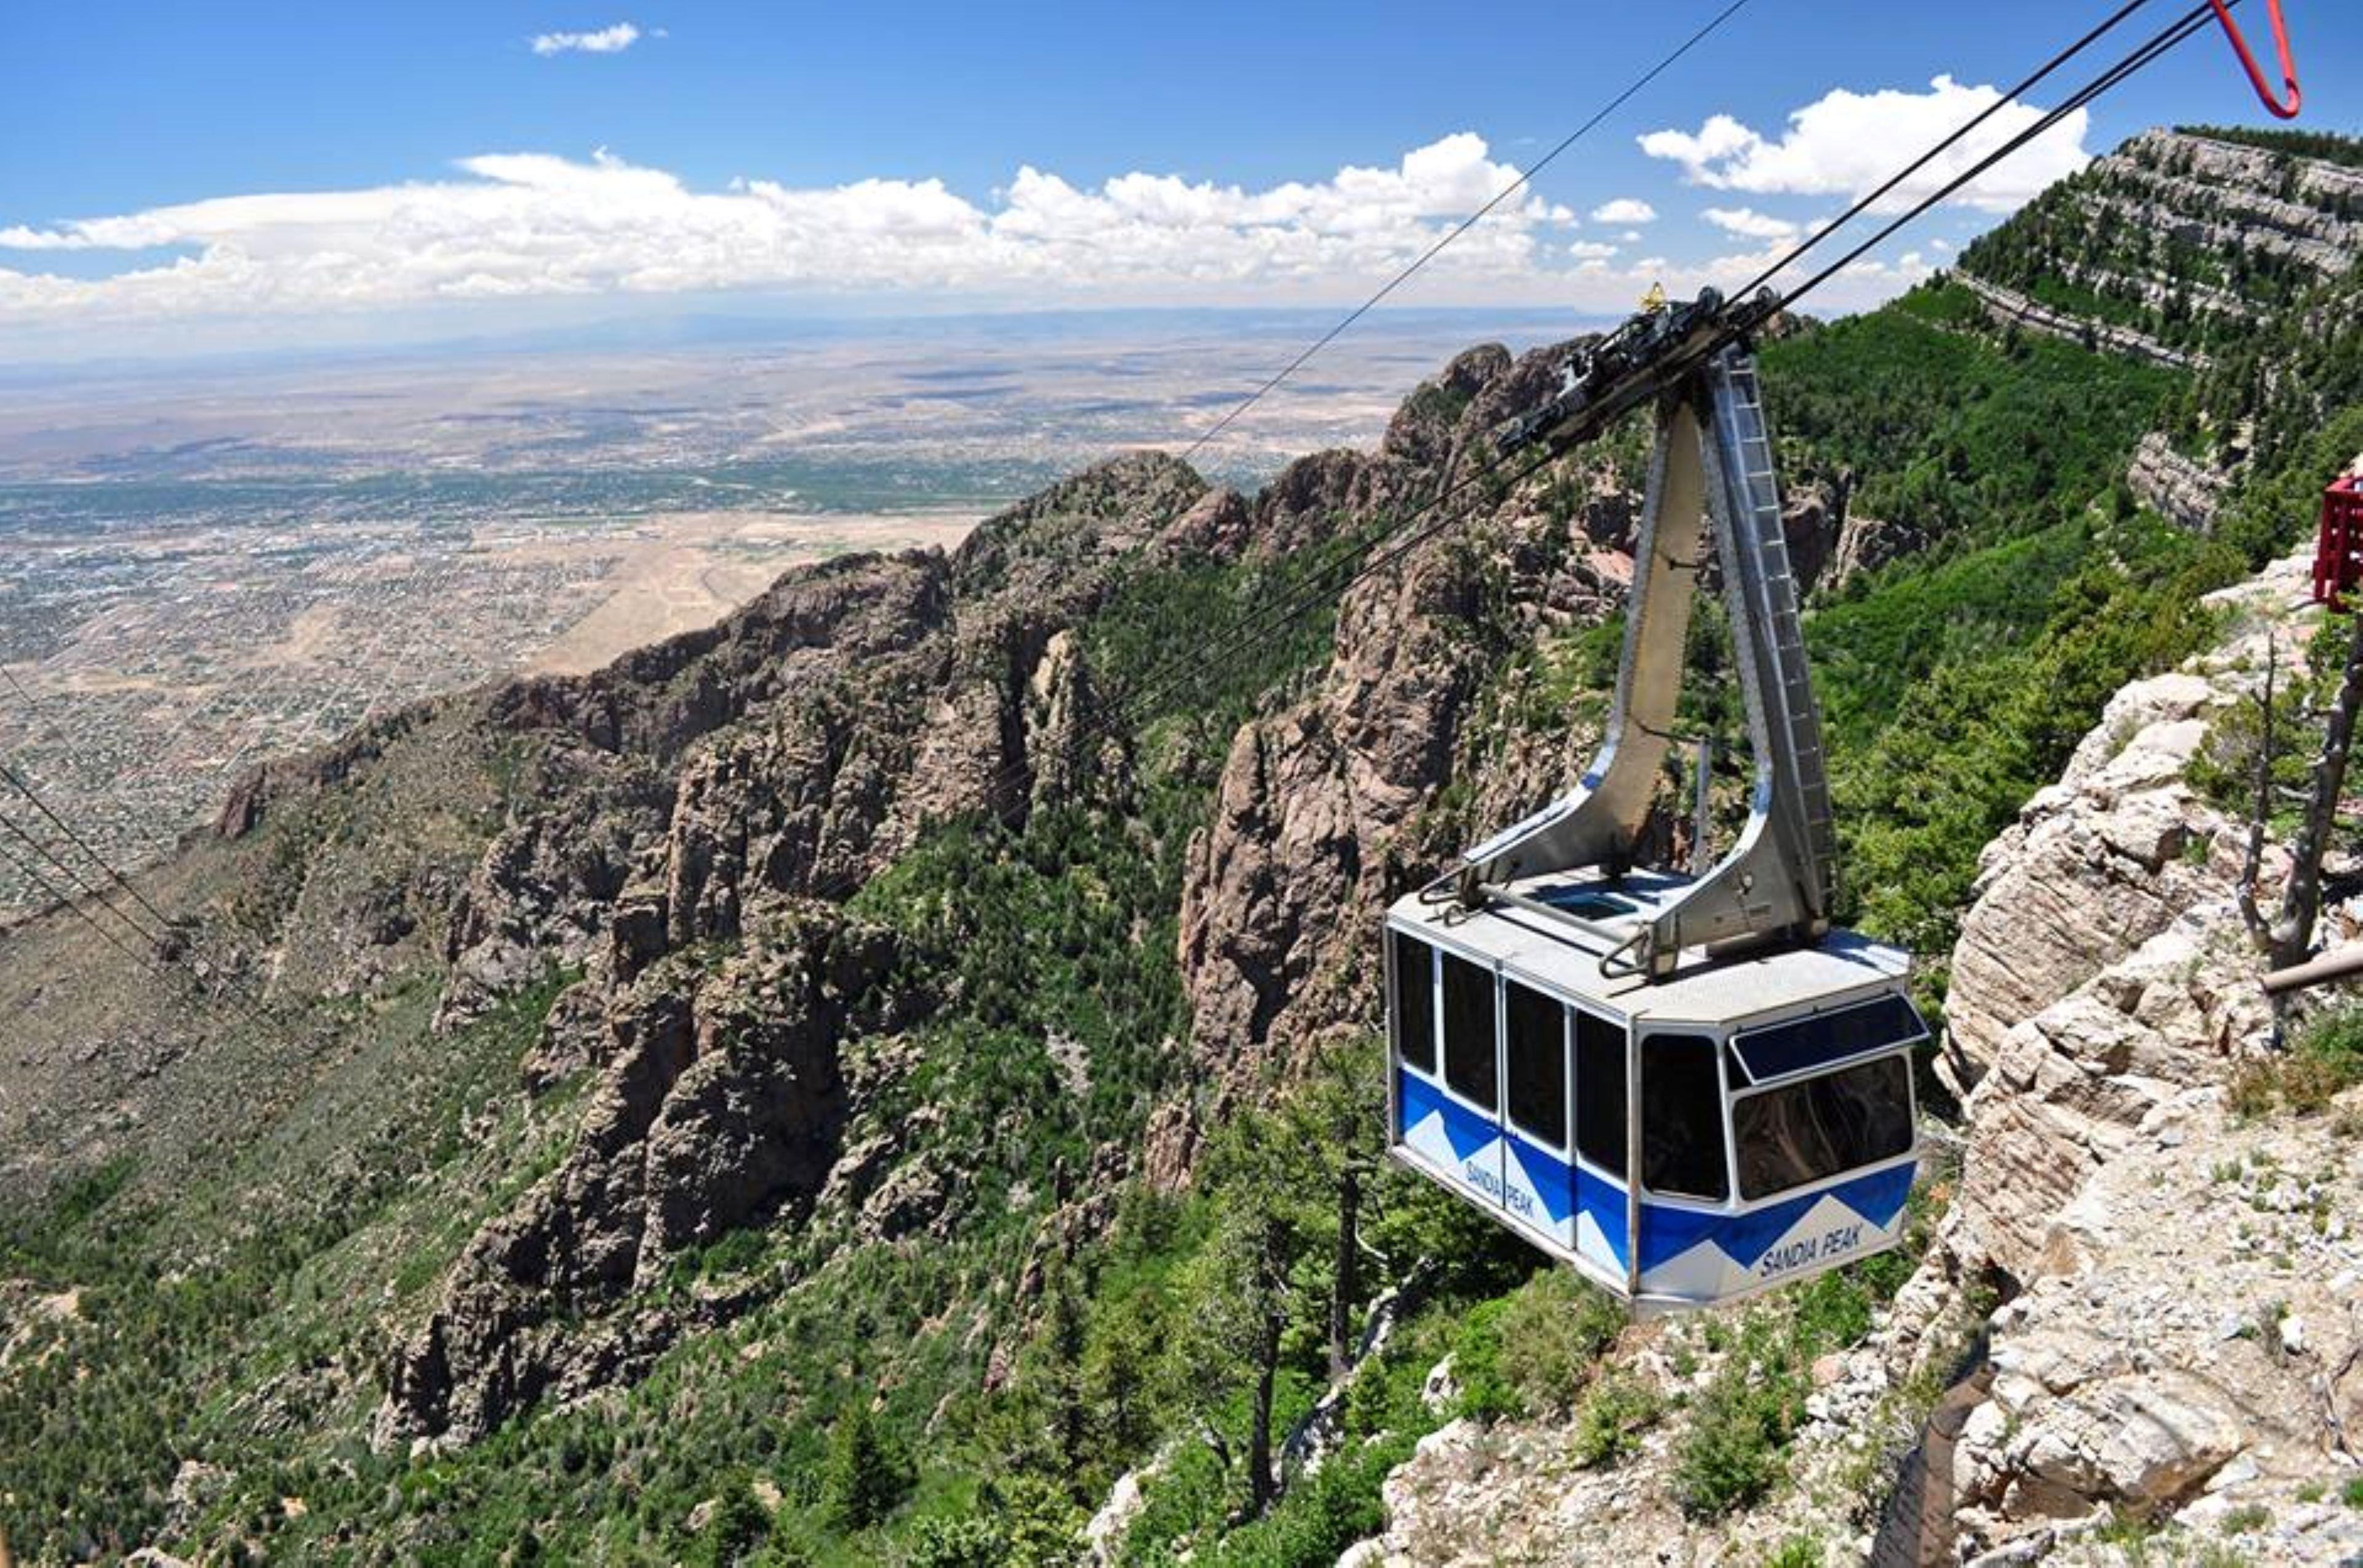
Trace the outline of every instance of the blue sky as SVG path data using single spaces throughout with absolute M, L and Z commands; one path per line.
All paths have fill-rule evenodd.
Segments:
M 0 354 L 261 321 L 414 322 L 600 299 L 653 311 L 722 294 L 913 309 L 1113 304 L 1298 305 L 1352 299 L 1470 197 L 1531 160 L 1717 6 L 1203 5 L 1193 6 L 571 5 L 187 6 L 89 0 L 8 8 L 0 33 Z M 1412 303 L 1623 299 L 1645 270 L 1683 285 L 1838 206 L 1872 167 L 1897 157 L 2108 9 L 2097 1 L 1955 7 L 1754 0 L 1722 30 L 1540 178 L 1537 194 Z M 2102 103 L 2072 142 L 2030 152 L 2026 189 L 2148 124 L 2266 121 L 2220 37 L 2209 32 Z M 2288 0 L 2313 128 L 2357 129 L 2363 15 L 2349 0 Z M 1841 306 L 1890 294 L 2024 195 L 2006 182 L 1980 205 L 1950 206 L 1840 291 Z M 1695 137 L 1718 115 L 1754 133 L 1761 147 L 1713 158 L 1716 138 L 1650 157 L 1636 139 L 1653 131 Z M 532 47 L 540 35 L 596 35 L 629 24 L 627 48 Z M 1640 201 L 1657 215 L 1641 224 L 1593 215 L 1614 199 Z M 1791 116 L 1820 105 L 1819 139 L 1788 140 Z M 2173 10 L 2156 0 L 2124 36 L 2163 25 Z

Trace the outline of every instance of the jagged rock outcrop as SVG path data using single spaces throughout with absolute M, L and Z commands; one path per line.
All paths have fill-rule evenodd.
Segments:
M 603 1322 L 599 1315 L 651 1282 L 682 1251 L 814 1196 L 827 1180 L 849 1109 L 838 1047 L 849 1018 L 896 1008 L 876 987 L 891 964 L 876 936 L 814 909 L 775 918 L 751 929 L 738 951 L 708 970 L 674 961 L 660 964 L 606 1000 L 595 1056 L 598 1077 L 569 1156 L 468 1242 L 427 1323 L 393 1353 L 377 1430 L 380 1442 L 419 1437 L 472 1440 L 545 1394 L 581 1393 L 660 1348 L 680 1326 L 656 1311 Z M 579 1032 L 584 999 L 552 1016 L 552 1029 Z
M 1405 828 L 1449 773 L 1481 683 L 1517 639 L 1596 618 L 1620 599 L 1630 560 L 1602 543 L 1630 529 L 1632 501 L 1613 490 L 1556 519 L 1538 484 L 1470 522 L 1476 534 L 1432 544 L 1348 593 L 1340 606 L 1332 664 L 1315 692 L 1252 722 L 1236 736 L 1218 784 L 1212 823 L 1190 846 L 1181 923 L 1181 960 L 1193 1011 L 1193 1048 L 1215 1082 L 1235 1085 L 1273 1056 L 1369 1016 L 1368 922 L 1360 916 L 1434 861 L 1435 845 L 1404 841 Z M 1408 483 L 1402 455 L 1450 466 L 1456 453 L 1549 382 L 1558 354 L 1541 351 L 1516 361 L 1491 348 L 1469 352 L 1404 405 L 1377 461 L 1338 454 L 1267 494 L 1266 514 L 1286 528 L 1314 494 L 1366 515 L 1376 498 L 1401 495 Z M 1523 810 L 1573 776 L 1584 759 L 1571 751 L 1487 769 L 1479 810 Z M 1178 1168 L 1161 1151 L 1192 1134 L 1185 1118 L 1157 1129 L 1151 1160 Z
M 1967 1417 L 1951 1459 L 1961 1528 L 1972 1546 L 2021 1551 L 2023 1560 L 2077 1561 L 2076 1544 L 2115 1515 L 2172 1520 L 2199 1540 L 2235 1534 L 2241 1562 L 2296 1564 L 2347 1561 L 2363 1547 L 2363 1515 L 2335 1500 L 2335 1482 L 2363 1452 L 2363 1252 L 2352 1228 L 2363 1184 L 2329 1119 L 2243 1127 L 2211 1088 L 2180 1090 L 2162 1104 L 2054 1220 L 2041 1275 L 1991 1320 L 1991 1396 Z
M 2209 465 L 2182 456 L 2161 432 L 2147 434 L 2137 445 L 2128 466 L 2127 486 L 2136 498 L 2186 530 L 2205 535 L 2212 530 L 2217 512 L 2231 484 L 2231 476 Z
M 2181 131 L 2154 128 L 2139 134 L 2094 165 L 2095 173 L 2120 178 L 2147 194 L 2135 204 L 2135 217 L 2148 226 L 2167 222 L 2166 234 L 2180 243 L 2209 250 L 2231 247 L 2292 258 L 2326 276 L 2344 272 L 2363 254 L 2363 224 L 2349 217 L 2363 201 L 2363 171 L 2313 158 L 2298 158 Z
M 2174 348 L 2132 327 L 2088 319 L 2047 305 L 2022 293 L 1963 271 L 1955 276 L 1978 300 L 1990 318 L 2002 327 L 2014 326 L 2133 358 L 2180 370 L 2207 363 L 2205 354 Z
M 1071 627 L 1114 588 L 1120 562 L 1170 533 L 1203 499 L 1204 484 L 1173 459 L 1143 453 L 1091 469 L 982 525 L 957 552 L 847 560 L 790 576 L 721 627 L 643 651 L 588 678 L 526 682 L 494 695 L 490 711 L 509 732 L 542 738 L 536 788 L 483 854 L 450 928 L 451 970 L 439 1017 L 448 1028 L 567 963 L 587 974 L 558 1001 L 523 1072 L 529 1085 L 591 1069 L 596 1083 L 570 1156 L 468 1244 L 431 1318 L 394 1351 L 379 1436 L 470 1440 L 537 1398 L 584 1389 L 642 1363 L 682 1326 L 633 1302 L 676 1258 L 723 1232 L 837 1192 L 864 1234 L 889 1238 L 924 1228 L 946 1207 L 948 1173 L 838 1149 L 856 1105 L 838 1050 L 852 1020 L 890 1034 L 921 1004 L 880 991 L 891 960 L 872 937 L 799 901 L 844 894 L 908 845 L 927 822 L 970 811 L 1020 815 L 1043 781 L 1119 786 L 1124 758 L 1092 738 L 1097 696 Z
M 2196 797 L 2182 777 L 2216 709 L 2230 699 L 2201 675 L 2179 672 L 2136 684 L 2112 699 L 2100 727 L 2077 749 L 2060 782 L 2036 793 L 2014 824 L 1981 856 L 1980 879 L 1955 951 L 1948 992 L 1948 1045 L 1963 1087 L 1983 1074 L 2001 1054 L 2005 1035 L 2168 929 L 2221 880 L 2205 862 L 2232 824 Z
M 1090 469 L 982 523 L 956 552 L 852 557 L 793 573 L 716 628 L 678 637 L 586 677 L 546 677 L 501 689 L 489 704 L 494 724 L 547 740 L 542 807 L 520 812 L 486 851 L 450 922 L 451 976 L 438 1020 L 448 1028 L 479 1015 L 493 1000 L 560 967 L 594 961 L 627 883 L 663 886 L 662 950 L 738 933 L 755 902 L 855 886 L 909 844 L 926 823 L 969 811 L 1016 815 L 1032 794 L 1031 707 L 1058 692 L 1068 706 L 1089 700 L 1088 675 L 1071 666 L 1052 680 L 1052 641 L 1109 591 L 1121 559 L 1173 530 L 1206 494 L 1202 480 L 1172 458 L 1144 452 Z
M 1875 517 L 1849 509 L 1836 545 L 1826 580 L 1838 584 L 1859 573 L 1875 570 L 1924 548 L 1929 536 L 1925 528 L 1902 520 Z

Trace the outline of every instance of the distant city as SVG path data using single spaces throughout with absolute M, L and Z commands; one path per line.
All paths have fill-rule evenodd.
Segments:
M 657 347 L 489 347 L 318 361 L 0 373 L 0 754 L 118 869 L 150 861 L 216 812 L 231 783 L 257 762 L 330 740 L 370 713 L 521 670 L 591 670 L 629 648 L 710 622 L 759 592 L 788 565 L 846 550 L 955 544 L 977 520 L 1054 478 L 1124 449 L 1187 446 L 1328 322 L 1292 312 L 1229 316 L 987 318 L 795 330 L 770 322 L 706 329 Z M 1199 453 L 1209 478 L 1250 487 L 1304 451 L 1374 440 L 1403 395 L 1461 349 L 1488 338 L 1523 347 L 1581 330 L 1586 322 L 1437 313 L 1372 318 Z M 0 855 L 0 918 L 40 906 L 48 893 Z

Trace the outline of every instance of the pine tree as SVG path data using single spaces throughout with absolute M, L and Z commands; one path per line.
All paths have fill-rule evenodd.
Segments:
M 910 1457 L 877 1423 L 866 1398 L 856 1397 L 838 1418 L 833 1429 L 823 1477 L 822 1498 L 824 1516 L 833 1527 L 849 1531 L 863 1529 L 882 1520 L 907 1496 L 916 1481 Z

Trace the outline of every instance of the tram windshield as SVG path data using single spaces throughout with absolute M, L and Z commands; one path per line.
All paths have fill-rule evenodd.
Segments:
M 1908 1061 L 1896 1053 L 1827 1074 L 1737 1098 L 1732 1109 L 1742 1198 L 1753 1200 L 1899 1156 L 1913 1147 L 1913 1129 Z

